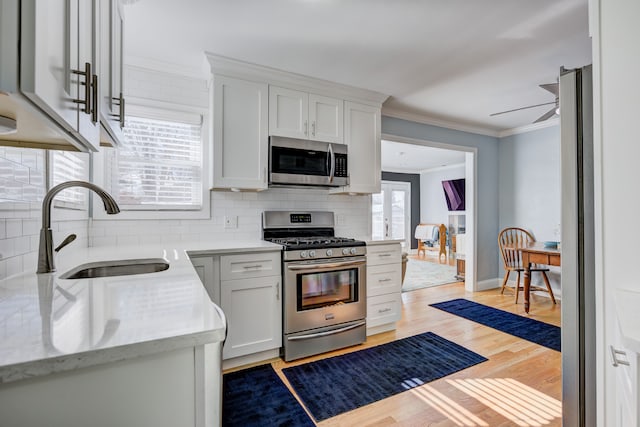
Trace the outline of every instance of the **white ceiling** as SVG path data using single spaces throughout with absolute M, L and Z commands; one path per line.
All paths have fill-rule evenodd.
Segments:
M 556 82 L 561 65 L 571 69 L 591 63 L 587 0 L 348 0 L 141 0 L 125 8 L 126 52 L 128 56 L 158 60 L 175 64 L 186 69 L 202 69 L 205 51 L 257 64 L 385 93 L 391 96 L 384 105 L 385 112 L 392 114 L 392 110 L 412 113 L 434 123 L 452 123 L 459 128 L 481 128 L 491 133 L 528 125 L 551 107 L 541 107 L 489 118 L 491 113 L 554 100 L 554 96 L 537 85 Z
M 465 164 L 465 153 L 461 151 L 457 151 L 411 144 L 382 140 L 381 161 L 381 166 L 383 171 L 391 172 L 410 173 L 420 173 L 428 170 L 455 165 Z

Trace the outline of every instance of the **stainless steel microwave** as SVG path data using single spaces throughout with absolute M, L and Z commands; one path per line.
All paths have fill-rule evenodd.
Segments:
M 347 145 L 283 137 L 271 136 L 269 142 L 269 184 L 275 186 L 288 185 L 334 187 L 349 185 L 348 164 L 348 152 Z

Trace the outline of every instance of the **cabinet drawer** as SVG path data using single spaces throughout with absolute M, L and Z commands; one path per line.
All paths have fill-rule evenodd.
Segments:
M 394 322 L 401 318 L 401 293 L 392 293 L 394 294 L 389 294 L 370 297 L 367 298 L 367 328 L 369 328 Z
M 220 274 L 221 280 L 230 280 L 255 277 L 274 276 L 280 276 L 281 272 L 281 252 L 265 252 L 258 253 L 231 255 L 224 255 L 220 257 Z
M 401 291 L 401 267 L 400 263 L 392 263 L 394 264 L 375 265 L 367 267 L 367 296 L 373 296 L 387 294 Z
M 386 245 L 376 245 L 367 247 L 367 260 L 368 266 L 386 264 L 397 263 L 401 263 L 401 248 L 399 243 Z

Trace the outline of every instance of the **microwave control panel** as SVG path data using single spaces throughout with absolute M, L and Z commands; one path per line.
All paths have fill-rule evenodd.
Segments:
M 347 167 L 347 155 L 345 154 L 335 154 L 335 176 L 338 177 L 346 177 L 348 176 Z

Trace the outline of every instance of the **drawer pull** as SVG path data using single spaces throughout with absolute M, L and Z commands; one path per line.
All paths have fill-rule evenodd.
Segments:
M 248 270 L 249 269 L 259 269 L 263 267 L 263 265 L 250 265 L 246 266 L 243 266 L 243 268 Z
M 379 309 L 378 312 L 379 313 L 384 313 L 388 312 L 392 310 L 391 308 L 387 308 L 383 309 Z
M 389 257 L 393 255 L 392 253 L 381 253 L 383 254 L 378 254 L 379 257 Z
M 626 352 L 621 350 L 619 350 L 615 349 L 612 345 L 610 346 L 612 366 L 616 367 L 619 365 L 624 365 L 628 366 L 631 364 L 626 360 L 622 359 L 622 360 L 618 358 L 618 354 L 626 357 Z
M 389 282 L 393 279 L 389 278 L 384 278 L 386 279 L 379 279 L 378 282 L 380 283 Z

